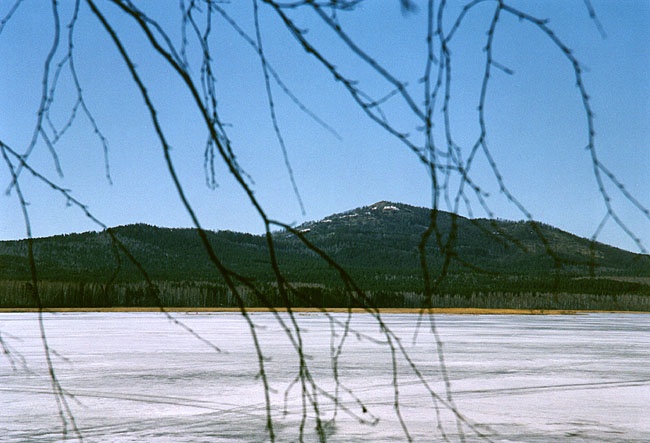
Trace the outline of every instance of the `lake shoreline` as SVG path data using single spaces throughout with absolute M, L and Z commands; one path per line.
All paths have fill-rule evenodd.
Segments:
M 418 314 L 423 313 L 465 315 L 575 315 L 595 313 L 611 313 L 644 314 L 650 313 L 645 311 L 590 310 L 533 309 L 499 309 L 477 308 L 433 308 L 429 309 L 411 308 L 380 308 L 372 311 L 361 308 L 325 308 L 327 309 L 295 307 L 291 311 L 298 313 L 316 313 L 320 312 L 337 313 L 344 313 L 349 312 L 357 314 L 376 312 L 383 314 Z M 119 313 L 140 312 L 198 313 L 217 313 L 240 312 L 240 308 L 229 308 L 223 307 L 207 308 L 185 307 L 166 307 L 162 309 L 158 307 L 110 307 L 108 308 L 44 308 L 43 312 L 53 313 L 82 312 L 115 312 Z M 38 308 L 0 308 L 0 313 L 20 313 L 39 312 Z M 256 307 L 246 308 L 246 312 L 269 312 L 270 308 Z M 279 307 L 275 309 L 280 312 L 286 312 L 287 308 Z

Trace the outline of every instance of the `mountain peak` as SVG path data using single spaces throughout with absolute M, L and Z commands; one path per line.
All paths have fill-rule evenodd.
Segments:
M 379 216 L 398 213 L 401 211 L 411 212 L 415 208 L 405 204 L 386 201 L 380 201 L 371 205 L 355 208 L 341 213 L 333 214 L 325 218 L 320 222 L 327 222 L 337 220 L 350 219 L 358 217 L 363 218 L 375 219 Z
M 405 205 L 397 203 L 395 203 L 387 201 L 380 201 L 369 206 L 368 208 L 374 210 L 394 211 L 398 211 L 401 209 L 400 206 L 405 206 Z

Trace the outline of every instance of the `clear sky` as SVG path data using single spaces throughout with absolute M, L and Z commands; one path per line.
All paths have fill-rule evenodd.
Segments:
M 220 114 L 235 154 L 261 204 L 271 216 L 287 223 L 299 223 L 383 200 L 431 206 L 431 184 L 425 168 L 407 147 L 367 118 L 340 83 L 298 44 L 271 9 L 260 3 L 260 28 L 267 60 L 299 100 L 336 132 L 330 131 L 306 114 L 271 81 L 276 114 L 306 214 L 294 194 L 281 149 L 273 130 L 260 60 L 255 51 L 221 18 L 215 17 L 210 40 Z M 587 238 L 592 236 L 608 211 L 594 174 L 588 143 L 587 120 L 571 63 L 541 30 L 503 10 L 493 39 L 492 56 L 500 68 L 493 67 L 486 96 L 485 119 L 488 145 L 506 186 L 533 218 Z M 52 155 L 40 137 L 28 162 L 42 174 L 66 189 L 108 227 L 139 222 L 168 227 L 192 226 L 167 173 L 162 151 L 140 95 L 104 28 L 82 0 L 73 38 L 74 61 L 84 98 L 107 141 L 111 183 L 106 177 L 103 146 L 83 112 L 55 145 L 63 176 L 58 175 Z M 548 25 L 582 63 L 583 78 L 594 114 L 596 150 L 600 159 L 645 209 L 650 203 L 650 1 L 591 1 L 605 36 L 582 1 L 507 2 L 548 21 Z M 172 147 L 171 159 L 204 228 L 262 233 L 263 225 L 245 196 L 217 159 L 215 190 L 205 184 L 204 151 L 207 134 L 190 97 L 175 74 L 155 55 L 136 26 L 107 1 L 96 1 L 120 35 L 147 84 Z M 32 140 L 41 98 L 44 65 L 53 42 L 53 16 L 50 1 L 23 1 L 0 29 L 0 141 L 23 154 Z M 358 45 L 406 85 L 417 106 L 423 107 L 427 15 L 426 2 L 416 1 L 417 11 L 403 12 L 397 0 L 373 0 L 336 15 L 342 27 Z M 486 0 L 471 10 L 449 44 L 452 57 L 450 128 L 465 161 L 480 132 L 477 110 L 485 65 L 485 44 L 496 2 Z M 28 202 L 34 237 L 99 229 L 76 207 L 23 170 L 19 182 Z M 350 52 L 312 11 L 285 11 L 338 68 L 377 100 L 394 89 Z M 501 192 L 484 154 L 478 153 L 470 171 L 471 179 L 490 195 L 485 199 L 494 217 L 519 220 L 527 216 Z M 0 240 L 25 238 L 25 227 L 15 190 L 5 194 L 12 178 L 3 160 L 0 166 Z M 650 250 L 650 220 L 603 174 L 604 187 L 619 218 Z M 425 146 L 421 122 L 396 94 L 382 104 L 387 120 L 417 146 Z M 69 68 L 63 67 L 50 113 L 53 127 L 64 128 L 76 97 Z M 140 3 L 159 22 L 179 49 L 182 41 L 179 1 Z M 220 4 L 249 36 L 255 37 L 252 0 Z M 53 59 L 50 86 L 57 65 L 66 55 L 72 1 L 62 1 L 59 13 L 62 24 L 59 48 Z M 640 249 L 610 217 L 597 239 L 630 250 Z M 434 142 L 445 147 L 443 101 L 440 96 L 434 111 Z M 460 214 L 486 218 L 489 214 L 468 191 L 469 204 L 459 207 Z M 191 41 L 187 51 L 191 74 L 199 80 L 198 45 Z M 463 3 L 453 1 L 443 17 L 443 30 L 448 33 Z M 15 1 L 1 0 L 0 21 L 10 13 Z M 458 175 L 451 175 L 450 189 L 457 187 Z M 46 122 L 45 131 L 51 139 L 55 134 Z

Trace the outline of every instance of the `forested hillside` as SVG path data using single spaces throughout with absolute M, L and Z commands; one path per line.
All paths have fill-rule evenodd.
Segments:
M 443 212 L 433 214 L 430 210 L 397 203 L 382 202 L 297 226 L 295 232 L 279 231 L 274 233 L 276 253 L 285 276 L 304 293 L 304 298 L 293 300 L 297 304 L 338 305 L 345 306 L 348 302 L 335 271 L 297 238 L 296 233 L 327 253 L 350 273 L 364 290 L 368 291 L 379 305 L 419 304 L 423 288 L 420 248 L 423 233 L 430 230 L 425 249 L 428 269 L 433 279 L 443 274 L 434 289 L 442 304 L 484 304 L 490 301 L 513 305 L 527 294 L 535 300 L 536 294 L 587 296 L 636 296 L 644 299 L 650 297 L 650 256 L 636 254 L 584 239 L 540 223 L 466 218 Z M 33 242 L 38 278 L 46 295 L 48 285 L 52 287 L 51 304 L 100 305 L 136 305 L 156 302 L 148 298 L 143 283 L 143 271 L 165 291 L 157 295 L 174 305 L 222 305 L 231 303 L 221 277 L 209 259 L 195 230 L 161 228 L 144 225 L 130 225 L 112 229 L 114 233 L 141 267 L 114 244 L 106 232 L 74 234 L 38 239 Z M 222 231 L 208 233 L 208 237 L 224 264 L 242 275 L 268 285 L 269 298 L 273 298 L 274 277 L 265 236 Z M 0 293 L 2 306 L 31 304 L 27 299 L 16 299 L 31 279 L 25 241 L 0 242 Z

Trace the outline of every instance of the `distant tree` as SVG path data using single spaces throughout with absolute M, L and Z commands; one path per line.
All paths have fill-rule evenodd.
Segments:
M 394 363 L 399 357 L 410 361 L 399 340 L 387 326 L 365 290 L 340 265 L 289 224 L 271 218 L 252 189 L 248 175 L 237 160 L 238 147 L 228 136 L 227 123 L 221 118 L 218 106 L 222 92 L 216 77 L 214 48 L 221 43 L 213 38 L 215 26 L 230 26 L 258 57 L 264 82 L 269 113 L 297 201 L 301 200 L 275 107 L 277 90 L 296 103 L 299 108 L 328 129 L 332 129 L 301 101 L 279 74 L 266 51 L 264 35 L 260 25 L 260 9 L 272 11 L 283 25 L 273 32 L 289 32 L 296 44 L 310 55 L 368 118 L 412 153 L 428 169 L 432 205 L 429 226 L 423 231 L 419 249 L 425 310 L 429 306 L 455 260 L 456 220 L 452 219 L 451 235 L 442 236 L 437 212 L 445 207 L 455 213 L 474 200 L 492 217 L 482 183 L 476 182 L 472 167 L 477 157 L 485 157 L 501 190 L 529 221 L 533 216 L 508 187 L 488 144 L 489 129 L 486 120 L 486 104 L 495 71 L 513 73 L 497 61 L 493 36 L 505 26 L 503 17 L 514 17 L 551 42 L 573 72 L 577 95 L 581 99 L 586 131 L 586 139 L 597 184 L 607 209 L 603 224 L 612 219 L 644 250 L 642 244 L 613 208 L 606 181 L 610 182 L 650 220 L 649 212 L 600 161 L 596 151 L 594 114 L 580 62 L 545 19 L 507 1 L 472 0 L 462 4 L 429 0 L 421 4 L 408 0 L 399 0 L 403 13 L 427 15 L 426 44 L 420 88 L 413 88 L 366 50 L 338 20 L 343 13 L 363 13 L 362 0 L 291 1 L 251 0 L 253 25 L 250 31 L 230 12 L 227 4 L 219 1 L 180 0 L 177 25 L 156 20 L 155 8 L 164 7 L 158 2 L 139 2 L 128 0 L 72 0 L 64 4 L 54 0 L 40 3 L 43 14 L 49 14 L 54 31 L 50 50 L 44 59 L 41 96 L 29 146 L 10 146 L 0 133 L 0 149 L 9 183 L 7 190 L 18 202 L 25 221 L 31 277 L 30 294 L 42 313 L 38 273 L 34 257 L 29 202 L 23 183 L 26 174 L 48 185 L 111 236 L 110 249 L 136 266 L 146 286 L 146 296 L 156 298 L 160 290 L 145 269 L 110 227 L 91 212 L 88 205 L 36 167 L 33 161 L 35 151 L 46 150 L 60 171 L 58 150 L 61 138 L 82 118 L 86 120 L 108 159 L 109 144 L 85 97 L 87 92 L 79 79 L 74 42 L 89 32 L 102 33 L 110 39 L 139 94 L 158 141 L 171 180 L 214 268 L 218 271 L 248 323 L 258 357 L 260 382 L 266 394 L 266 425 L 270 441 L 277 440 L 265 364 L 264 351 L 244 301 L 251 295 L 275 312 L 278 307 L 266 289 L 248 276 L 235 272 L 211 242 L 189 199 L 170 153 L 170 125 L 161 119 L 156 101 L 130 47 L 125 42 L 116 17 L 140 28 L 139 43 L 151 49 L 173 74 L 173 80 L 183 85 L 195 107 L 208 140 L 204 148 L 207 185 L 214 186 L 216 165 L 225 166 L 264 225 L 269 267 L 275 278 L 274 288 L 289 317 L 276 317 L 294 344 L 301 370 L 296 375 L 306 406 L 303 410 L 303 423 L 313 411 L 320 441 L 326 440 L 325 424 L 318 413 L 318 397 L 310 394 L 324 388 L 320 380 L 314 379 L 301 345 L 301 332 L 292 310 L 291 300 L 319 292 L 303 290 L 286 276 L 277 256 L 274 230 L 283 229 L 298 238 L 336 273 L 350 303 L 368 310 L 382 329 Z M 486 14 L 485 49 L 476 117 L 480 132 L 472 142 L 463 145 L 451 122 L 450 102 L 455 91 L 452 44 L 471 13 Z M 82 441 L 66 391 L 58 379 L 41 314 L 42 339 L 64 434 L 69 432 Z M 325 42 L 305 31 L 298 17 L 302 12 L 311 14 L 345 49 L 345 54 L 329 54 Z M 429 391 L 434 403 L 450 410 L 456 416 L 461 440 L 466 433 L 484 436 L 454 405 L 452 392 Z M 388 89 L 380 93 L 365 90 L 363 81 L 339 67 L 344 57 L 385 80 Z M 418 121 L 422 131 L 412 138 L 387 117 L 386 107 L 395 103 Z M 4 2 L 0 22 L 0 45 L 3 32 L 27 1 Z M 54 102 L 70 100 L 63 126 L 53 125 Z M 427 250 L 437 249 L 444 258 L 433 273 L 427 259 Z M 547 246 L 547 253 L 559 264 L 539 224 L 531 223 L 530 228 Z M 401 414 L 395 382 L 395 411 L 408 441 L 412 438 Z M 64 76 L 73 83 L 71 97 L 58 96 Z M 601 26 L 589 0 L 583 2 L 596 27 Z M 448 380 L 441 347 L 437 355 L 444 380 Z M 434 320 L 430 317 L 428 327 L 440 346 Z M 181 41 L 175 41 L 172 26 L 180 26 Z M 412 372 L 426 385 L 414 362 Z M 237 122 L 253 128 L 255 122 Z M 441 141 L 437 137 L 437 127 L 442 129 Z M 95 20 L 89 28 L 83 20 Z M 108 160 L 105 173 L 110 181 Z

